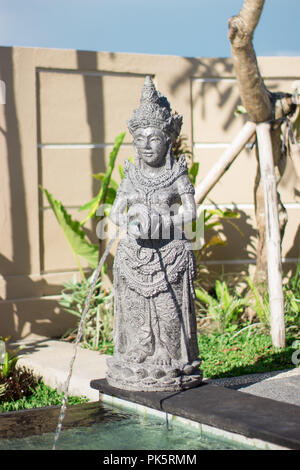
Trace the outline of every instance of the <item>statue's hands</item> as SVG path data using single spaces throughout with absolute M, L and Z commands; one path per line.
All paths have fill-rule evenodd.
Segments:
M 130 208 L 127 215 L 128 231 L 129 235 L 135 238 L 148 238 L 149 234 L 150 224 L 151 223 L 147 207 L 141 204 L 136 204 Z
M 127 215 L 128 230 L 128 234 L 136 238 L 149 239 L 156 239 L 160 238 L 160 230 L 162 222 L 162 218 L 159 212 L 153 208 L 149 211 L 146 205 L 140 204 L 136 204 L 130 208 Z
M 130 221 L 132 222 L 128 222 L 128 231 L 129 235 L 135 238 L 140 238 L 141 236 L 140 224 L 136 221 Z
M 150 218 L 151 229 L 149 237 L 153 239 L 157 239 L 160 237 L 161 217 L 160 213 L 154 209 L 153 208 L 151 209 Z

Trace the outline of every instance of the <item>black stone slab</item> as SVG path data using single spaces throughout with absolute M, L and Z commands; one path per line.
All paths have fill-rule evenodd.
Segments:
M 252 395 L 227 388 L 214 385 L 206 384 L 180 392 L 169 393 L 165 392 L 143 392 L 127 391 L 111 387 L 105 379 L 91 380 L 90 386 L 102 393 L 139 404 L 208 425 L 251 438 L 261 439 L 261 440 L 291 449 L 300 449 L 300 407 L 298 406 Z

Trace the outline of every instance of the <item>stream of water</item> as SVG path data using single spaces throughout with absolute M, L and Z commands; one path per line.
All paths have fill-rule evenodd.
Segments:
M 96 270 L 94 272 L 92 278 L 91 286 L 88 295 L 86 299 L 85 305 L 80 321 L 76 338 L 74 345 L 73 352 L 69 367 L 69 372 L 64 386 L 62 403 L 59 417 L 54 439 L 52 450 L 56 450 L 56 445 L 61 433 L 63 421 L 65 415 L 69 386 L 72 375 L 74 362 L 76 358 L 78 344 L 80 342 L 87 313 L 88 312 L 91 300 L 95 286 L 103 265 L 109 253 L 113 243 L 122 231 L 124 230 L 125 226 L 123 226 L 118 229 L 114 235 L 108 243 L 106 248 L 100 260 Z

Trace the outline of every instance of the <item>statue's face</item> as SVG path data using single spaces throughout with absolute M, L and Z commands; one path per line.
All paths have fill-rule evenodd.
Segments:
M 137 129 L 134 135 L 134 145 L 136 149 L 138 155 L 144 162 L 150 166 L 162 166 L 167 150 L 167 139 L 164 133 L 158 129 L 151 127 L 143 128 Z

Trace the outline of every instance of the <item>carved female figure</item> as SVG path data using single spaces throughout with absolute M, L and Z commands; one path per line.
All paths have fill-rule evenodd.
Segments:
M 194 295 L 193 280 L 196 272 L 191 244 L 185 237 L 182 226 L 196 217 L 194 189 L 188 178 L 186 161 L 183 155 L 176 162 L 171 151 L 173 141 L 179 135 L 183 116 L 172 114 L 169 102 L 156 89 L 150 77 L 146 77 L 139 106 L 127 124 L 133 137 L 136 154 L 135 163 L 125 162 L 125 176 L 120 185 L 111 214 L 112 221 L 118 225 L 127 224 L 127 235 L 120 240 L 114 262 L 115 317 L 114 332 L 115 355 L 108 360 L 107 382 L 112 386 L 129 390 L 153 391 L 158 390 L 179 390 L 201 382 L 193 299 Z M 180 203 L 183 211 L 179 212 Z

